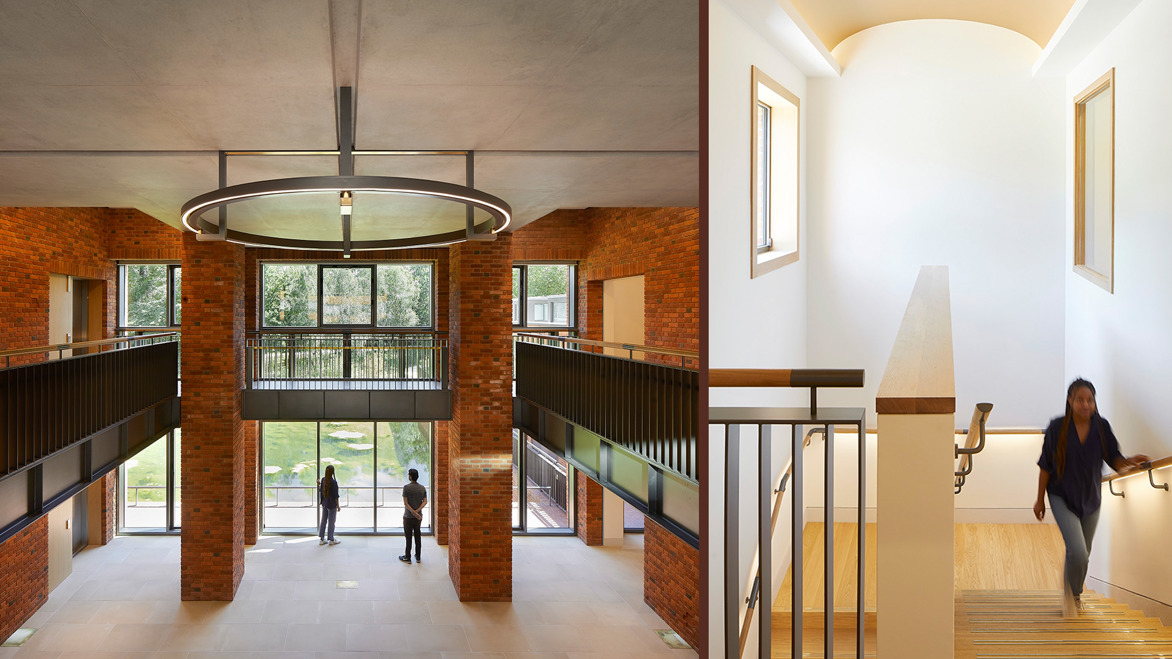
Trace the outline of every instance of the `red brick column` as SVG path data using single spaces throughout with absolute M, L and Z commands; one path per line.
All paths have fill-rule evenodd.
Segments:
M 500 233 L 496 241 L 463 243 L 450 248 L 449 323 L 453 420 L 448 424 L 449 466 L 449 572 L 460 601 L 510 601 L 512 580 L 511 519 L 512 418 L 511 283 L 510 235 Z
M 48 596 L 48 516 L 42 517 L 0 545 L 0 564 L 5 568 L 0 577 L 0 639 L 7 639 L 44 604 Z
M 244 545 L 253 545 L 257 543 L 259 532 L 259 516 L 258 507 L 261 493 L 258 462 L 259 458 L 259 443 L 260 439 L 259 422 L 255 421 L 248 421 L 244 424 L 244 526 Z
M 101 490 L 102 495 L 101 514 L 102 531 L 100 545 L 105 545 L 112 541 L 116 533 L 117 501 L 117 469 L 101 477 Z
M 644 601 L 651 608 L 675 631 L 694 648 L 699 648 L 700 590 L 699 577 L 700 559 L 699 550 L 692 547 L 650 519 L 645 517 L 644 550 Z
M 603 487 L 596 481 L 580 471 L 575 471 L 576 500 L 575 531 L 579 538 L 588 546 L 601 546 L 603 542 Z
M 239 404 L 242 381 L 244 314 L 244 247 L 224 242 L 197 242 L 192 233 L 183 234 L 183 321 L 182 490 L 181 594 L 182 600 L 231 600 L 243 575 L 245 526 L 245 463 L 244 428 Z
M 449 499 L 447 495 L 450 475 L 449 464 L 449 443 L 448 439 L 450 422 L 444 421 L 439 421 L 434 424 L 434 472 L 431 479 L 431 489 L 429 493 L 429 503 L 433 506 L 434 522 L 433 530 L 437 544 L 442 545 L 448 545 L 449 519 Z

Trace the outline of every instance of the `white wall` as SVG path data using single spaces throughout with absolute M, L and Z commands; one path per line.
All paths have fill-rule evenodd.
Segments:
M 973 404 L 987 400 L 998 405 L 998 426 L 1041 428 L 1063 393 L 1063 220 L 1061 80 L 1032 79 L 1031 67 L 1040 52 L 1038 46 L 1020 34 L 989 25 L 961 21 L 923 20 L 880 25 L 848 37 L 833 52 L 843 67 L 842 78 L 809 81 L 808 119 L 809 359 L 810 366 L 867 369 L 867 393 L 825 391 L 826 404 L 856 405 L 873 400 L 920 265 L 949 265 L 958 410 L 966 417 Z
M 709 281 L 708 309 L 711 367 L 801 368 L 806 366 L 806 291 L 807 245 L 804 204 L 799 214 L 801 260 L 756 279 L 750 279 L 750 211 L 751 67 L 755 65 L 805 102 L 806 77 L 722 1 L 709 1 L 709 225 L 708 229 Z M 723 652 L 724 487 L 725 483 L 723 428 L 711 428 L 709 439 L 709 525 L 706 531 L 709 540 L 709 655 L 720 656 Z M 800 392 L 741 390 L 710 390 L 710 405 L 800 405 Z M 756 503 L 739 507 L 743 541 L 740 559 L 745 577 L 753 555 Z M 754 479 L 740 479 L 740 500 L 754 502 Z M 747 455 L 742 461 L 742 474 L 754 467 Z M 803 145 L 807 109 L 802 106 Z M 804 158 L 799 174 L 804 182 Z M 782 564 L 788 559 L 774 556 Z
M 806 276 L 808 244 L 804 210 L 799 216 L 801 241 L 799 261 L 755 279 L 750 278 L 750 241 L 751 67 L 755 65 L 802 100 L 802 131 L 808 119 L 805 77 L 722 1 L 709 2 L 709 225 L 708 229 L 709 279 L 708 313 L 710 338 L 709 353 L 712 367 L 800 368 L 806 366 Z M 779 404 L 778 392 L 728 391 L 713 390 L 710 395 L 712 405 Z
M 1172 239 L 1172 187 L 1169 183 L 1172 132 L 1169 128 L 1168 108 L 1172 106 L 1172 88 L 1168 84 L 1168 71 L 1172 63 L 1172 45 L 1166 30 L 1172 23 L 1172 4 L 1161 0 L 1145 0 L 1067 76 L 1063 103 L 1066 150 L 1066 198 L 1073 198 L 1073 97 L 1110 68 L 1115 67 L 1115 282 L 1113 295 L 1073 273 L 1073 203 L 1067 202 L 1065 242 L 1066 341 L 1065 374 L 1067 382 L 1081 375 L 1096 383 L 1100 410 L 1113 426 L 1125 454 L 1141 452 L 1158 458 L 1172 454 L 1172 436 L 1167 423 L 1169 372 L 1172 367 L 1172 262 L 1165 249 Z M 1164 602 L 1172 602 L 1172 571 L 1167 570 L 1167 548 L 1172 540 L 1172 494 L 1150 488 L 1145 479 L 1124 481 L 1125 500 L 1105 494 L 1100 526 L 1091 559 L 1090 576 Z M 1172 477 L 1167 468 L 1155 475 L 1158 483 Z

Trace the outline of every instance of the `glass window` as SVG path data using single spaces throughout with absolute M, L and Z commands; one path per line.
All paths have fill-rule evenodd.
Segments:
M 123 463 L 120 481 L 122 485 L 123 514 L 120 526 L 130 529 L 167 529 L 167 442 L 164 436 Z
M 430 264 L 378 264 L 377 269 L 378 303 L 377 307 L 378 327 L 398 327 L 427 328 L 433 326 L 432 297 L 433 286 L 432 277 L 432 268 Z
M 267 263 L 262 265 L 262 287 L 263 325 L 267 327 L 313 327 L 318 325 L 317 304 L 318 284 L 316 264 L 275 264 Z
M 570 529 L 570 499 L 573 491 L 569 484 L 571 475 L 568 462 L 533 439 L 513 429 L 513 472 L 512 523 L 515 530 L 524 532 L 543 531 L 554 529 Z
M 181 293 L 182 271 L 180 267 L 176 266 L 171 266 L 172 298 L 172 315 L 174 325 L 181 325 Z
M 523 325 L 523 321 L 521 313 L 522 309 L 521 288 L 521 281 L 523 270 L 521 267 L 514 267 L 512 273 L 512 321 L 514 325 Z
M 262 424 L 263 442 L 263 459 L 262 463 L 264 520 L 265 528 L 297 528 L 312 529 L 316 533 L 318 508 L 315 491 L 318 468 L 317 423 L 308 422 L 266 422 Z
M 424 531 L 430 529 L 432 516 L 429 511 L 433 506 L 431 474 L 431 422 L 379 422 L 377 426 L 378 436 L 377 456 L 378 522 L 380 529 L 401 528 L 404 511 L 402 489 L 409 480 L 407 472 L 414 467 L 418 472 L 418 482 L 427 489 L 428 501 L 421 527 Z
M 1076 192 L 1074 266 L 1075 272 L 1112 293 L 1113 288 L 1114 128 L 1113 68 L 1075 98 L 1075 188 Z
M 375 439 L 373 422 L 324 422 L 319 424 L 321 457 L 316 482 L 320 482 L 327 465 L 333 465 L 339 488 L 341 510 L 336 518 L 336 528 L 374 530 L 375 465 L 374 460 Z
M 752 66 L 753 113 L 751 147 L 753 172 L 751 177 L 752 245 L 751 276 L 756 277 L 798 260 L 799 228 L 799 163 L 800 99 L 757 68 Z
M 322 325 L 368 325 L 372 323 L 372 267 L 338 266 L 323 266 L 321 282 L 322 298 Z
M 429 504 L 425 511 L 423 529 L 431 529 L 431 505 L 432 424 L 427 422 L 264 422 L 262 426 L 263 440 L 264 528 L 316 534 L 319 510 L 316 495 L 317 484 L 327 465 L 333 464 L 340 488 L 341 508 L 337 518 L 337 528 L 380 533 L 402 530 L 402 488 L 408 481 L 407 469 L 414 468 L 419 471 L 419 481 L 429 491 Z
M 170 269 L 179 270 L 178 266 L 162 263 L 120 264 L 120 327 L 170 327 L 169 311 L 173 303 L 177 308 L 179 297 L 170 290 Z
M 544 327 L 568 328 L 573 326 L 574 320 L 571 311 L 573 307 L 576 265 L 571 264 L 520 264 L 513 267 L 513 325 L 533 328 Z

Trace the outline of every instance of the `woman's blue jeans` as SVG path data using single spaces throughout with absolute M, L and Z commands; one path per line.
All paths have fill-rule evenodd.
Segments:
M 1100 512 L 1098 509 L 1091 513 L 1081 517 L 1070 511 L 1062 497 L 1050 494 L 1049 497 L 1052 513 L 1063 537 L 1066 546 L 1065 565 L 1065 573 L 1066 585 L 1074 596 L 1081 596 L 1087 571 L 1090 551 Z
M 319 530 L 319 537 L 323 540 L 334 541 L 334 536 L 335 524 L 337 511 L 336 507 L 322 505 L 322 515 Z

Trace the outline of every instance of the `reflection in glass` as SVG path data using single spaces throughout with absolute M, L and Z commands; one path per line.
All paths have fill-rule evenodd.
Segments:
M 366 325 L 372 323 L 371 295 L 372 275 L 370 267 L 327 267 L 322 267 L 322 309 L 323 325 Z
M 374 529 L 374 422 L 322 422 L 320 426 L 320 462 L 317 478 L 321 478 L 327 465 L 333 464 L 339 485 L 341 509 L 337 517 L 336 528 L 341 529 L 353 528 Z
M 168 306 L 167 283 L 168 264 L 128 264 L 122 266 L 124 275 L 123 284 L 123 317 L 124 325 L 128 327 L 167 327 Z
M 377 269 L 378 296 L 377 301 L 378 327 L 432 327 L 432 265 L 417 263 L 415 264 L 378 264 Z
M 316 483 L 318 476 L 318 453 L 316 423 L 296 422 L 266 422 L 262 424 L 263 444 L 263 482 L 264 524 L 266 528 L 313 528 L 316 533 L 317 519 Z
M 317 269 L 316 264 L 273 264 L 267 263 L 262 265 L 263 290 L 262 291 L 263 325 L 267 327 L 311 327 L 317 325 L 317 296 L 318 292 Z
M 172 496 L 173 524 L 175 528 L 181 528 L 181 433 L 181 429 L 176 428 L 173 434 L 173 485 Z
M 418 482 L 427 489 L 428 501 L 421 527 L 424 531 L 430 529 L 432 516 L 430 512 L 433 506 L 431 474 L 431 422 L 378 422 L 377 427 L 377 476 L 378 498 L 377 518 L 379 530 L 402 529 L 403 509 L 402 487 L 408 482 L 407 470 L 411 468 L 417 469 L 419 473 Z
M 525 282 L 526 294 L 526 325 L 530 327 L 569 327 L 569 307 L 571 298 L 570 291 L 571 279 L 570 272 L 572 266 L 565 264 L 542 265 L 532 264 L 526 266 Z M 516 280 L 516 269 L 513 274 Z
M 124 514 L 121 524 L 123 528 L 147 528 L 166 529 L 166 503 L 167 443 L 165 435 L 126 461 L 122 467 L 122 496 L 124 504 Z
M 569 489 L 568 482 L 568 463 L 564 460 L 529 437 L 525 437 L 526 455 L 526 529 L 531 530 L 538 528 L 569 528 L 568 505 Z
M 512 321 L 514 325 L 522 325 L 521 312 L 520 296 L 521 284 L 521 268 L 515 266 L 512 270 Z

